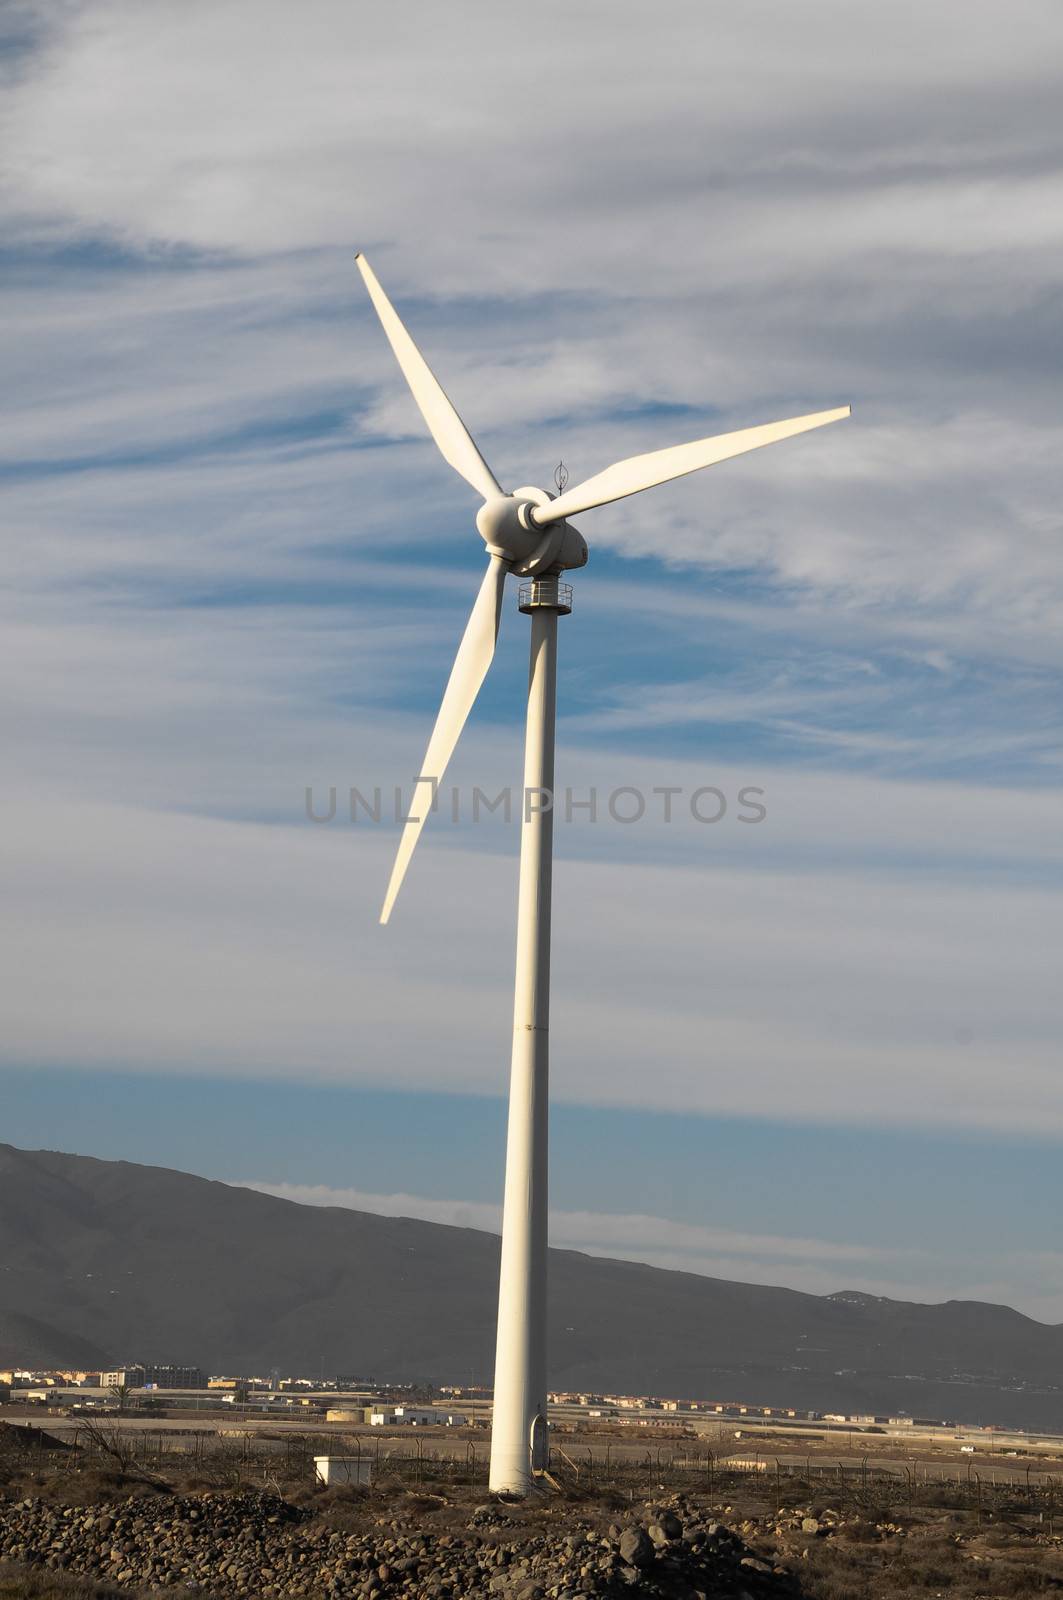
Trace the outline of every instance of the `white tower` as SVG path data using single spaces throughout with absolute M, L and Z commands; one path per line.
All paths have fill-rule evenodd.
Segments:
M 518 903 L 514 1019 L 493 1410 L 490 1486 L 493 1491 L 527 1492 L 534 1472 L 548 1465 L 546 1342 L 546 1283 L 548 1216 L 548 1108 L 552 850 L 557 634 L 558 616 L 571 611 L 570 588 L 553 576 L 521 586 L 520 609 L 532 616 Z

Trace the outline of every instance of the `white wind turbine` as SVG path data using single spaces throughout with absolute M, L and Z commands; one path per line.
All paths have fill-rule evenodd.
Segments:
M 552 810 L 543 795 L 553 795 L 557 617 L 571 610 L 571 589 L 558 576 L 587 562 L 587 544 L 567 518 L 760 447 L 849 416 L 848 406 L 660 449 L 621 461 L 555 497 L 533 486 L 504 492 L 392 306 L 362 254 L 357 261 L 381 323 L 420 410 L 444 458 L 483 497 L 475 522 L 488 551 L 488 565 L 455 659 L 418 780 L 438 788 L 495 652 L 505 578 L 509 572 L 531 580 L 520 588 L 519 607 L 532 618 L 518 904 L 515 999 L 494 1392 L 490 1485 L 492 1491 L 526 1495 L 537 1472 L 547 1467 L 546 1321 L 549 978 L 552 844 Z M 429 807 L 423 802 L 406 822 L 380 915 L 387 924 Z

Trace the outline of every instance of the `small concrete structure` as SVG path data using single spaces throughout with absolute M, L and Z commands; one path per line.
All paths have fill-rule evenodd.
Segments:
M 347 1456 L 325 1456 L 314 1457 L 316 1480 L 323 1485 L 352 1484 L 368 1485 L 371 1481 L 372 1469 L 372 1461 L 369 1457 Z

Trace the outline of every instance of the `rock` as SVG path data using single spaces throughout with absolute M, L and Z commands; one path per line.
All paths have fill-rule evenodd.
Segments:
M 641 1570 L 653 1564 L 654 1546 L 646 1532 L 641 1528 L 628 1528 L 622 1533 L 619 1543 L 619 1551 L 622 1561 L 629 1566 Z

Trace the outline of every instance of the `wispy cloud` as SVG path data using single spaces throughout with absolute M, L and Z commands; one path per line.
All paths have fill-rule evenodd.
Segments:
M 912 1258 L 921 1252 L 905 1248 L 889 1249 L 797 1237 L 763 1235 L 691 1225 L 649 1215 L 554 1210 L 550 1217 L 551 1243 L 557 1247 L 650 1260 L 658 1250 L 695 1259 L 762 1257 L 774 1261 L 860 1262 Z M 304 1204 L 341 1207 L 390 1216 L 408 1216 L 450 1225 L 500 1232 L 502 1207 L 488 1204 L 434 1199 L 408 1194 L 377 1194 L 330 1186 L 242 1181 L 238 1185 Z
M 925 1303 L 958 1298 L 1017 1304 L 1045 1320 L 1063 1317 L 1063 1256 L 1053 1252 L 983 1253 L 977 1259 L 910 1246 L 876 1247 L 845 1241 L 760 1234 L 681 1223 L 660 1216 L 553 1210 L 550 1217 L 551 1246 L 742 1282 L 773 1282 L 819 1295 L 848 1289 Z M 339 1207 L 385 1216 L 410 1217 L 451 1226 L 500 1232 L 501 1207 L 404 1193 L 384 1194 L 320 1185 L 241 1180 L 238 1185 L 301 1204 Z
M 426 849 L 401 922 L 383 935 L 374 920 L 393 840 L 391 830 L 227 820 L 157 803 L 142 779 L 138 802 L 81 798 L 76 813 L 45 785 L 10 797 L 2 840 L 10 946 L 6 962 L 5 1051 L 10 1061 L 106 1062 L 169 1072 L 191 1064 L 244 1074 L 499 1093 L 511 973 L 511 874 L 478 838 Z M 714 861 L 703 843 L 699 862 L 683 851 L 682 863 L 568 859 L 559 871 L 556 958 L 556 1094 L 570 1101 L 824 1121 L 1063 1130 L 1056 1066 L 1059 1014 L 1054 958 L 1055 900 L 1039 887 L 908 870 L 762 870 Z M 1006 824 L 1007 797 L 989 795 Z

